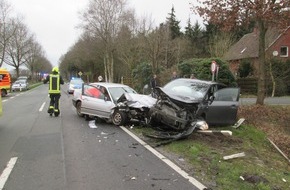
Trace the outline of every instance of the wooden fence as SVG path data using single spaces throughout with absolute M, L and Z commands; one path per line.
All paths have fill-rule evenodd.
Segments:
M 238 86 L 239 86 L 241 90 L 241 94 L 256 94 L 257 92 L 257 78 L 241 78 L 237 80 Z

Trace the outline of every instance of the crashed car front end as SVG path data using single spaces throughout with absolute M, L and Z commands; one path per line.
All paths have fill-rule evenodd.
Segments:
M 188 97 L 178 94 L 168 94 L 165 90 L 161 88 L 156 89 L 158 96 L 157 101 L 155 105 L 151 108 L 150 113 L 150 126 L 155 127 L 161 128 L 167 131 L 171 131 L 180 132 L 178 135 L 186 136 L 192 134 L 193 130 L 197 128 L 208 129 L 208 125 L 206 123 L 203 119 L 198 117 L 197 113 L 200 108 L 201 104 L 201 99 L 192 99 Z
M 129 93 L 125 93 L 117 100 L 117 105 L 114 109 L 114 114 L 112 114 L 112 120 L 115 125 L 121 125 L 128 124 L 128 122 L 133 120 L 137 121 L 141 124 L 148 126 L 154 129 L 164 131 L 164 133 L 159 133 L 153 137 L 158 138 L 162 138 L 177 139 L 184 138 L 188 136 L 196 129 L 207 130 L 208 126 L 204 119 L 199 117 L 198 114 L 201 104 L 202 98 L 193 98 L 177 94 L 171 94 L 165 91 L 161 88 L 156 88 L 157 95 L 157 99 L 147 95 L 135 94 Z
M 116 125 L 122 125 L 126 124 L 130 121 L 136 121 L 142 124 L 147 124 L 147 121 L 149 117 L 149 112 L 151 107 L 155 104 L 156 100 L 156 99 L 150 96 L 146 95 L 130 93 L 124 93 L 117 101 L 117 106 L 114 108 L 112 116 L 113 123 Z

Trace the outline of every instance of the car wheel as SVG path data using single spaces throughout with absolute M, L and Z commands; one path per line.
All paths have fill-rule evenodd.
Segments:
M 86 114 L 83 115 L 86 121 L 90 121 L 91 119 L 90 115 Z
M 1 96 L 3 97 L 7 95 L 7 91 L 5 89 L 1 89 Z
M 79 100 L 76 105 L 76 110 L 77 114 L 79 117 L 83 117 L 84 116 L 81 112 L 81 103 Z
M 118 110 L 116 110 L 113 114 L 112 120 L 113 124 L 119 126 L 124 125 L 127 121 L 128 119 L 126 113 Z

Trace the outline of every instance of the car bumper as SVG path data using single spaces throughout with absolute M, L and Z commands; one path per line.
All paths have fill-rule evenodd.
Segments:
M 72 98 L 72 103 L 75 108 L 76 106 L 76 104 L 77 100 L 73 99 Z
M 73 94 L 75 90 L 77 90 L 82 89 L 80 87 L 76 87 L 74 88 L 70 87 L 69 89 L 68 87 L 68 92 L 69 94 Z
M 74 93 L 74 89 L 69 89 L 68 92 L 69 94 L 73 94 Z
M 20 91 L 28 89 L 25 87 L 20 87 L 22 88 L 16 87 L 12 87 L 12 89 L 10 90 L 15 91 Z

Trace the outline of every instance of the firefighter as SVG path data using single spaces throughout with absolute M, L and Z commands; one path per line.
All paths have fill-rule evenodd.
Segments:
M 52 72 L 51 74 L 47 76 L 45 80 L 43 82 L 45 85 L 48 81 L 49 83 L 49 87 L 50 105 L 48 111 L 48 112 L 52 117 L 53 112 L 56 117 L 60 114 L 59 105 L 59 100 L 61 95 L 60 86 L 62 84 L 64 84 L 64 82 L 61 76 L 60 76 L 58 67 L 53 67 Z

